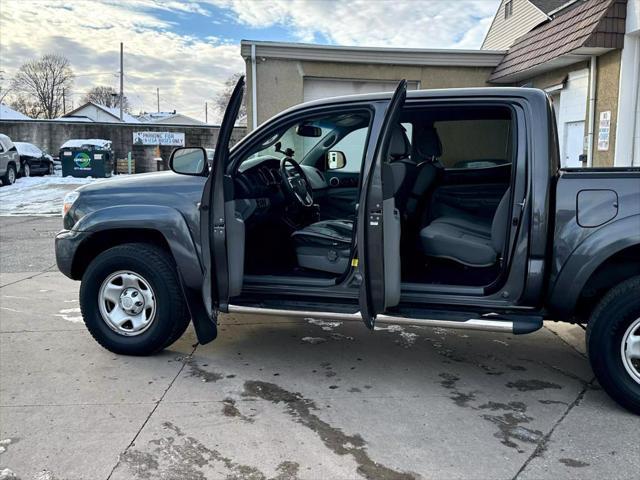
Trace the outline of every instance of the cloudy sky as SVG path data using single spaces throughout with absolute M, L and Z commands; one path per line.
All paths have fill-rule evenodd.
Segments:
M 72 100 L 77 105 L 83 93 L 96 84 L 118 87 L 119 41 L 125 44 L 125 94 L 129 99 L 134 113 L 156 109 L 156 87 L 160 88 L 162 110 L 176 110 L 204 120 L 204 103 L 215 98 L 225 80 L 234 73 L 245 71 L 239 45 L 241 39 L 302 42 L 324 44 L 392 47 L 438 48 L 479 48 L 500 0 L 199 0 L 195 1 L 175 0 L 0 0 L 0 66 L 6 83 L 23 61 L 47 53 L 61 53 L 69 58 L 76 75 Z M 217 119 L 210 110 L 210 121 Z

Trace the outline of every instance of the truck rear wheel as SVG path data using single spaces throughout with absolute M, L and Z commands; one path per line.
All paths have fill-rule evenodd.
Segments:
M 136 355 L 148 355 L 158 352 L 180 337 L 188 326 L 190 318 L 182 292 L 175 264 L 165 251 L 155 246 L 142 243 L 130 243 L 111 248 L 98 255 L 90 264 L 83 276 L 80 291 L 80 305 L 85 323 L 90 333 L 101 346 L 117 354 Z
M 610 290 L 602 299 L 593 312 L 587 328 L 587 347 L 590 361 L 597 379 L 606 392 L 621 405 L 636 414 L 640 414 L 640 275 L 623 282 Z

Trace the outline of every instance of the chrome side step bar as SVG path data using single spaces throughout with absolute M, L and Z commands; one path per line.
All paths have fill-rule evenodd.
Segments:
M 424 326 L 438 328 L 445 328 L 471 330 L 489 331 L 507 333 L 514 333 L 514 324 L 510 321 L 501 321 L 485 319 L 470 319 L 463 321 L 456 321 L 429 319 L 419 319 L 393 316 L 384 314 L 380 314 L 376 316 L 376 324 L 410 325 L 413 326 Z
M 243 314 L 249 314 L 292 317 L 307 317 L 324 320 L 345 321 L 362 321 L 362 317 L 359 311 L 352 313 L 326 312 L 299 310 L 290 310 L 255 307 L 232 305 L 231 303 L 228 307 L 228 313 Z
M 472 318 L 464 320 L 420 319 L 380 314 L 376 316 L 375 324 L 384 324 L 418 326 L 497 332 L 517 334 L 529 333 L 537 330 L 542 327 L 542 317 L 526 317 L 503 319 L 494 314 L 486 314 L 492 318 Z M 300 310 L 290 310 L 228 305 L 228 313 L 300 317 L 307 317 L 325 320 L 342 321 L 362 321 L 362 317 L 359 311 L 353 313 L 323 312 Z

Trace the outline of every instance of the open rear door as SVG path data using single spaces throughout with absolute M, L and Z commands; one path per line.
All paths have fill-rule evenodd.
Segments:
M 229 101 L 220 128 L 214 156 L 208 178 L 205 184 L 200 206 L 200 226 L 202 255 L 204 271 L 203 297 L 209 316 L 215 321 L 219 310 L 226 311 L 228 307 L 229 297 L 239 294 L 242 287 L 245 237 L 243 219 L 236 214 L 232 179 L 225 174 L 229 155 L 229 143 L 243 99 L 244 87 L 244 76 L 238 80 Z
M 407 81 L 403 79 L 399 84 L 387 107 L 374 152 L 373 160 L 365 164 L 357 226 L 357 240 L 360 269 L 363 279 L 360 291 L 360 310 L 364 321 L 368 328 L 373 329 L 376 315 L 399 303 L 400 295 L 400 215 L 395 206 L 393 176 L 386 159 L 390 141 L 406 98 Z

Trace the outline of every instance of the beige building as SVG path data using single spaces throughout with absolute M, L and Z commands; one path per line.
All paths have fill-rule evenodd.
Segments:
M 253 128 L 287 107 L 306 101 L 338 95 L 392 90 L 399 79 L 407 78 L 410 89 L 491 86 L 530 86 L 546 90 L 554 102 L 562 163 L 564 167 L 599 166 L 640 166 L 640 101 L 638 92 L 640 83 L 640 0 L 502 0 L 481 50 L 396 49 L 308 45 L 285 43 L 242 41 L 241 52 L 246 64 L 248 129 Z
M 400 79 L 407 79 L 411 89 L 483 86 L 487 84 L 488 77 L 504 56 L 505 51 L 401 49 L 327 46 L 300 44 L 246 41 L 241 42 L 241 53 L 246 62 L 247 82 L 247 104 L 248 128 L 252 129 L 286 108 L 307 101 L 341 95 L 393 90 Z

